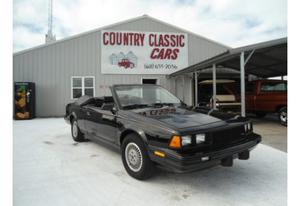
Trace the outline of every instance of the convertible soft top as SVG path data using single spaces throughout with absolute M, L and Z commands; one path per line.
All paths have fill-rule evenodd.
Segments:
M 75 101 L 74 104 L 78 105 L 82 105 L 86 103 L 92 98 L 94 97 L 92 97 L 87 95 L 83 95 L 85 96 L 82 96 Z
M 80 106 L 88 104 L 94 104 L 100 106 L 104 103 L 114 102 L 113 101 L 113 97 L 111 96 L 94 97 L 93 97 L 86 95 L 85 95 L 79 98 L 75 101 L 75 104 Z

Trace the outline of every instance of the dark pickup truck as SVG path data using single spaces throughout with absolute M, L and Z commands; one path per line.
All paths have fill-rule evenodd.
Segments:
M 204 107 L 189 107 L 165 89 L 156 85 L 115 85 L 111 87 L 112 96 L 98 97 L 83 96 L 73 103 L 66 105 L 66 111 L 65 120 L 71 124 L 71 133 L 74 140 L 79 142 L 89 139 L 96 141 L 102 141 L 115 147 L 121 151 L 123 164 L 128 174 L 137 179 L 145 179 L 150 177 L 154 170 L 155 166 L 162 166 L 177 172 L 187 172 L 219 164 L 226 166 L 232 166 L 234 158 L 245 160 L 249 158 L 250 150 L 254 148 L 261 140 L 261 136 L 254 133 L 251 121 L 249 119 L 231 114 L 224 113 Z
M 248 82 L 246 86 L 246 108 L 247 112 L 255 113 L 259 117 L 264 117 L 268 113 L 278 113 L 278 117 L 281 124 L 286 126 L 287 124 L 287 81 L 283 80 L 255 80 L 257 81 Z

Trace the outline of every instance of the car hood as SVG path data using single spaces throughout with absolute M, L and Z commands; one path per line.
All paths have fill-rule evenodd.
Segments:
M 133 112 L 137 114 L 142 115 L 147 118 L 150 118 L 158 121 L 163 124 L 175 129 L 182 129 L 191 128 L 198 127 L 196 128 L 203 127 L 208 126 L 208 125 L 216 127 L 225 125 L 227 121 L 224 121 L 218 118 L 205 114 L 192 111 L 182 107 L 174 107 L 164 106 L 166 107 L 156 108 L 147 108 L 131 110 Z

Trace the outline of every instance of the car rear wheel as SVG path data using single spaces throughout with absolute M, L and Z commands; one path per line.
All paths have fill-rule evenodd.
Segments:
M 288 119 L 287 114 L 287 107 L 284 107 L 280 109 L 279 112 L 279 120 L 282 125 L 287 126 L 287 120 L 288 122 L 287 117 Z
M 77 120 L 73 120 L 71 124 L 71 133 L 74 141 L 79 142 L 83 142 L 85 140 L 84 135 L 80 130 L 78 126 L 78 124 Z
M 154 169 L 154 165 L 152 161 L 150 159 L 148 155 L 146 147 L 144 143 L 141 138 L 137 135 L 132 133 L 125 137 L 124 142 L 123 140 L 121 148 L 122 152 L 122 161 L 125 168 L 128 174 L 133 177 L 140 180 L 144 180 L 149 178 L 153 175 Z

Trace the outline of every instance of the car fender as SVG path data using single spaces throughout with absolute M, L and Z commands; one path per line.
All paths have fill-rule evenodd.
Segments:
M 74 111 L 69 115 L 70 121 L 72 116 L 73 116 L 73 118 L 77 119 L 77 116 L 75 112 Z
M 125 128 L 121 131 L 120 132 L 118 136 L 117 144 L 120 145 L 122 144 L 122 142 L 127 135 L 131 133 L 135 133 L 135 134 L 139 135 L 139 136 L 147 146 L 148 142 L 145 132 L 141 129 L 136 127 L 127 127 L 129 128 Z

